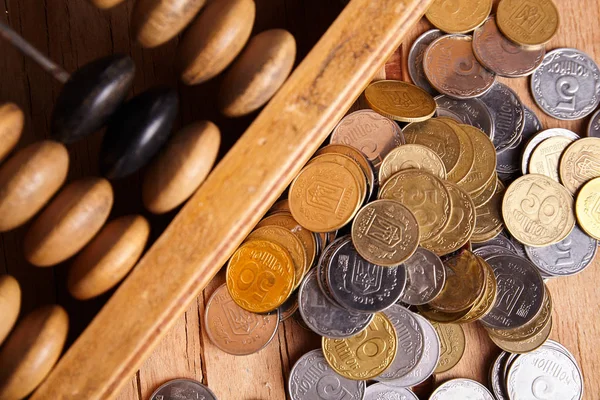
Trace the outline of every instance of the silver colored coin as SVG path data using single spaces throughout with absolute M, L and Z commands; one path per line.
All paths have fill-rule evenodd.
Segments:
M 404 289 L 406 282 L 406 272 L 403 265 L 396 267 L 384 267 L 373 264 L 361 257 L 356 250 L 350 238 L 346 238 L 334 251 L 329 261 L 327 269 L 327 282 L 333 298 L 343 307 L 353 311 L 371 313 L 385 310 L 398 301 Z
M 486 387 L 478 382 L 464 378 L 459 378 L 447 381 L 438 387 L 429 398 L 429 400 L 495 400 L 493 396 Z
M 531 88 L 534 100 L 543 111 L 552 117 L 563 120 L 574 120 L 583 118 L 593 112 L 600 103 L 600 70 L 597 64 L 586 54 L 576 49 L 564 48 L 558 48 L 547 53 L 542 63 L 531 77 Z
M 473 244 L 472 247 L 473 249 L 477 249 L 481 247 L 493 245 L 496 246 L 500 246 L 510 250 L 516 254 L 515 246 L 511 240 L 507 237 L 505 233 L 501 232 L 500 234 L 493 238 L 485 242 Z
M 551 339 L 549 339 L 541 346 L 548 346 L 560 351 L 572 360 L 577 367 L 579 368 L 579 364 L 578 362 L 570 351 L 563 345 L 562 344 Z
M 297 361 L 290 372 L 288 387 L 289 393 L 291 400 L 329 400 L 335 398 L 343 398 L 360 400 L 364 398 L 366 387 L 365 381 L 350 380 L 341 376 L 331 369 L 326 360 L 321 349 L 316 349 L 305 354 Z M 336 392 L 338 397 L 334 396 Z
M 414 84 L 425 90 L 432 95 L 434 96 L 438 93 L 430 84 L 426 78 L 423 66 L 423 59 L 425 51 L 430 44 L 435 40 L 444 35 L 440 30 L 436 29 L 427 31 L 418 37 L 414 42 L 409 52 L 408 59 L 408 72 L 410 77 Z
M 521 170 L 524 175 L 528 173 L 528 167 L 531 154 L 537 145 L 541 143 L 542 141 L 551 137 L 560 136 L 566 137 L 571 139 L 576 140 L 580 138 L 577 134 L 569 130 L 561 128 L 551 128 L 539 132 L 535 135 L 526 143 L 522 153 Z
M 378 383 L 372 385 L 367 388 L 364 400 L 419 400 L 418 398 L 410 389 L 397 387 L 393 387 L 383 383 Z M 343 397 L 336 397 L 341 399 Z
M 217 400 L 216 395 L 207 387 L 199 382 L 189 379 L 174 379 L 162 385 L 150 396 L 150 400 L 196 400 L 200 399 L 209 400 Z
M 516 255 L 513 251 L 502 246 L 494 245 L 487 245 L 473 250 L 473 253 L 477 255 L 486 261 L 490 258 L 501 255 Z
M 520 355 L 521 354 L 509 353 L 502 367 L 503 375 L 503 379 L 505 391 L 506 391 L 506 381 L 508 374 L 509 371 L 512 364 Z
M 522 103 L 516 93 L 506 85 L 496 82 L 488 92 L 479 99 L 490 109 L 494 123 L 494 133 L 493 142 L 498 155 L 505 151 L 518 140 L 521 135 L 524 128 L 524 108 Z
M 329 262 L 330 258 L 333 253 L 342 242 L 348 238 L 348 236 L 344 236 L 335 240 L 329 244 L 327 246 L 322 253 L 316 268 L 318 280 L 318 284 L 322 292 L 330 301 L 339 306 L 339 305 L 332 295 L 331 290 L 327 282 L 327 277 Z
M 491 388 L 493 393 L 497 400 L 509 400 L 505 391 L 503 370 L 502 369 L 509 353 L 502 351 L 495 360 L 490 369 L 489 380 L 489 384 Z
M 415 253 L 404 263 L 406 269 L 407 279 L 406 287 L 400 298 L 402 302 L 411 305 L 422 305 L 431 301 L 438 296 L 444 286 L 446 274 L 443 264 L 439 257 L 434 253 L 429 250 L 419 247 Z
M 389 385 L 397 387 L 410 387 L 415 386 L 423 382 L 432 375 L 439 361 L 440 353 L 440 341 L 434 327 L 423 317 L 417 314 L 413 314 L 422 329 L 424 336 L 424 341 L 423 354 L 416 367 L 407 374 L 397 379 L 385 382 Z
M 510 399 L 529 400 L 574 400 L 583 398 L 583 380 L 581 371 L 575 363 L 561 351 L 549 346 L 543 346 L 536 350 L 518 357 L 510 366 L 506 382 L 507 390 Z
M 312 270 L 301 284 L 298 295 L 299 309 L 303 320 L 310 329 L 321 336 L 340 339 L 356 335 L 366 328 L 373 318 L 374 314 L 359 313 L 348 311 L 332 303 L 323 292 L 319 288 L 317 275 L 315 270 Z
M 525 247 L 528 257 L 540 270 L 540 272 L 550 276 L 568 276 L 576 274 L 582 271 L 591 263 L 595 256 L 599 242 L 586 234 L 576 225 L 570 234 L 560 242 L 549 246 L 536 248 L 528 246 Z
M 600 138 L 600 110 L 599 110 L 594 113 L 589 122 L 587 130 L 587 136 L 590 137 L 596 137 Z
M 495 134 L 494 129 L 494 124 L 492 115 L 489 109 L 479 98 L 463 99 L 455 99 L 445 95 L 440 95 L 434 98 L 437 105 L 436 116 L 443 117 L 441 116 L 452 118 L 461 123 L 467 124 L 476 127 L 485 133 L 488 137 L 493 138 Z
M 523 131 L 519 140 L 512 146 L 497 156 L 497 172 L 504 174 L 516 174 L 520 172 L 520 165 L 523 149 L 525 145 L 531 138 L 535 134 L 541 130 L 541 123 L 533 111 L 524 106 L 525 113 L 524 115 L 525 119 L 524 124 Z
M 412 312 L 399 305 L 395 304 L 383 312 L 392 323 L 395 329 L 398 340 L 397 353 L 393 362 L 384 372 L 374 379 L 378 381 L 387 381 L 397 379 L 407 374 L 414 369 L 421 359 L 424 347 L 424 334 L 420 325 L 417 321 Z
M 497 281 L 497 299 L 491 311 L 479 321 L 485 326 L 498 329 L 513 329 L 524 325 L 535 317 L 541 309 L 544 295 L 544 283 L 536 267 L 527 259 L 514 255 L 502 255 L 491 257 L 486 260 L 493 270 Z

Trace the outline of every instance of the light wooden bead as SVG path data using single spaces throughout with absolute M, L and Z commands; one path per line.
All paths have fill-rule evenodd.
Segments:
M 21 292 L 20 287 L 16 279 L 9 275 L 0 275 L 0 345 L 1 345 L 10 332 L 16 321 L 20 311 L 21 299 Z
M 207 0 L 137 0 L 134 7 L 132 15 L 132 34 L 143 47 L 150 48 L 158 46 L 170 40 L 183 30 L 205 4 Z
M 228 66 L 240 52 L 249 38 L 255 18 L 255 4 L 253 0 L 220 0 L 210 2 L 190 26 L 184 35 L 178 49 L 178 64 L 183 82 L 189 85 L 198 84 L 210 79 L 218 74 Z
M 17 144 L 21 136 L 24 123 L 24 115 L 21 109 L 16 104 L 10 103 L 7 103 L 0 105 L 0 161 L 2 161 L 7 155 Z
M 110 212 L 113 202 L 113 193 L 111 185 L 106 179 L 94 177 L 81 179 L 67 185 L 32 224 L 24 239 L 25 257 L 30 263 L 41 267 L 55 265 L 71 257 L 85 246 L 95 235 L 105 222 Z
M 40 308 L 27 315 L 17 326 L 0 352 L 0 400 L 13 400 L 22 399 L 34 390 L 48 374 L 57 361 L 62 351 L 67 335 L 69 322 L 67 313 L 57 304 Z
M 118 218 L 108 223 L 74 260 L 68 273 L 67 284 L 68 289 L 72 296 L 80 300 L 86 300 L 97 296 L 109 290 L 124 278 L 134 265 L 142 254 L 150 232 L 150 225 L 144 217 L 137 215 L 131 215 Z
M 125 0 L 90 0 L 95 6 L 101 9 L 108 9 L 113 7 L 123 2 Z
M 23 224 L 36 214 L 51 198 L 63 184 L 67 176 L 69 164 L 69 158 L 67 150 L 61 143 L 52 141 L 40 141 L 32 144 L 13 155 L 5 164 L 0 167 L 0 231 L 6 231 L 17 227 Z
M 174 136 L 160 155 L 153 162 L 146 171 L 143 182 L 142 196 L 145 207 L 150 211 L 156 214 L 164 213 L 172 210 L 188 199 L 201 184 L 209 173 L 216 159 L 220 144 L 220 131 L 216 125 L 208 121 L 200 121 L 187 126 Z
M 280 29 L 273 29 L 261 33 L 251 38 L 243 52 L 225 75 L 219 93 L 219 108 L 224 115 L 231 117 L 243 116 L 256 110 L 265 104 L 272 97 L 285 81 L 289 75 L 294 64 L 296 53 L 296 43 L 294 37 L 288 31 Z

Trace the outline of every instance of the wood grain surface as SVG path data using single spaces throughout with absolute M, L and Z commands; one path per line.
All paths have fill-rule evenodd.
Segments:
M 161 384 L 170 379 L 185 377 L 196 379 L 208 384 L 221 400 L 232 399 L 262 400 L 286 398 L 286 381 L 293 364 L 302 354 L 320 345 L 320 338 L 304 329 L 291 319 L 282 324 L 273 342 L 259 353 L 243 357 L 229 356 L 212 345 L 203 331 L 204 305 L 212 293 L 224 280 L 220 272 L 204 291 L 175 322 L 139 370 L 123 388 L 117 398 L 124 400 L 145 400 Z M 177 75 L 173 64 L 178 38 L 156 49 L 144 50 L 131 39 L 128 28 L 134 1 L 129 0 L 110 11 L 100 11 L 85 0 L 5 0 L 0 3 L 0 20 L 8 23 L 41 50 L 72 71 L 95 58 L 111 53 L 119 52 L 131 54 L 136 63 L 137 71 L 133 92 L 138 93 L 155 84 L 177 85 Z M 598 259 L 581 275 L 551 281 L 549 285 L 554 301 L 554 325 L 551 337 L 569 348 L 583 368 L 586 394 L 583 398 L 596 399 L 600 390 L 600 357 L 597 351 L 600 334 L 600 321 L 596 315 L 600 305 L 600 263 Z M 75 301 L 66 290 L 67 262 L 53 268 L 35 268 L 25 261 L 21 246 L 27 226 L 0 235 L 0 273 L 9 273 L 17 278 L 23 291 L 22 316 L 39 305 L 57 302 L 67 308 L 71 323 L 68 345 L 77 337 L 113 292 L 85 302 Z M 0 102 L 12 101 L 22 107 L 26 117 L 25 130 L 18 148 L 49 136 L 49 124 L 52 107 L 61 86 L 34 64 L 0 41 Z M 256 0 L 257 10 L 253 34 L 272 28 L 284 28 L 293 33 L 298 43 L 298 62 L 302 59 L 331 23 L 341 8 L 339 0 Z M 561 16 L 561 26 L 557 35 L 547 47 L 577 47 L 600 62 L 600 4 L 595 0 L 556 0 Z M 222 155 L 226 152 L 256 115 L 230 121 L 218 115 L 214 99 L 220 83 L 218 79 L 192 89 L 180 85 L 181 105 L 179 124 L 207 118 L 216 122 L 223 133 Z M 453 377 L 470 377 L 485 383 L 490 362 L 499 351 L 475 323 L 466 327 L 467 349 L 463 358 L 456 367 L 428 382 L 430 386 Z M 97 134 L 82 142 L 69 146 L 71 161 L 68 182 L 80 177 L 98 174 L 98 152 L 101 136 Z M 115 206 L 110 217 L 142 212 L 140 174 L 115 183 Z M 587 119 L 579 121 L 559 121 L 546 116 L 535 105 L 529 93 L 529 79 L 521 78 L 513 80 L 500 79 L 518 92 L 525 104 L 532 108 L 541 119 L 544 127 L 565 127 L 584 135 Z M 409 80 L 406 70 L 406 56 L 413 39 L 431 26 L 423 19 L 410 33 L 408 38 L 384 69 L 388 78 Z M 146 214 L 152 225 L 152 240 L 156 239 L 174 216 L 174 212 L 159 217 Z

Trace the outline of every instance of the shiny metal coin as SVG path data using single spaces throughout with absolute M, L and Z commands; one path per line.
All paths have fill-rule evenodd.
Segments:
M 560 351 L 572 360 L 578 367 L 579 369 L 579 364 L 578 362 L 570 351 L 563 345 L 562 344 L 551 339 L 548 339 L 543 345 L 542 347 L 545 346 L 551 347 L 555 349 Z
M 525 113 L 524 116 L 525 119 L 524 124 L 523 131 L 519 140 L 512 146 L 497 156 L 497 172 L 505 174 L 516 174 L 520 172 L 521 160 L 523 149 L 525 145 L 535 134 L 541 130 L 541 124 L 538 118 L 532 110 L 524 106 Z
M 508 356 L 507 352 L 504 351 L 500 353 L 491 366 L 489 376 L 489 385 L 491 388 L 496 399 L 497 400 L 508 400 L 505 387 L 503 369 L 504 364 Z
M 326 247 L 323 252 L 316 267 L 319 288 L 320 288 L 322 292 L 330 301 L 339 306 L 339 305 L 332 295 L 331 290 L 327 282 L 327 275 L 329 263 L 331 256 L 335 250 L 343 241 L 347 240 L 349 236 L 345 236 L 335 240 Z
M 359 313 L 348 311 L 332 303 L 320 289 L 318 283 L 316 270 L 312 270 L 306 277 L 300 287 L 298 296 L 299 308 L 302 318 L 305 323 L 311 330 L 320 335 L 331 338 L 345 338 L 356 335 L 366 328 L 373 318 L 374 314 Z
M 408 57 L 408 72 L 410 77 L 414 84 L 425 90 L 432 95 L 434 96 L 438 93 L 430 84 L 425 75 L 423 64 L 423 57 L 426 49 L 433 41 L 444 35 L 440 30 L 436 29 L 427 31 L 418 37 L 414 42 L 410 49 Z
M 506 85 L 496 82 L 488 92 L 479 99 L 490 109 L 494 123 L 494 133 L 493 142 L 498 155 L 505 151 L 518 140 L 522 133 L 524 126 L 524 108 L 522 103 L 516 93 Z
M 558 48 L 547 53 L 542 63 L 531 77 L 531 89 L 535 102 L 547 114 L 555 118 L 563 120 L 574 120 L 583 118 L 593 112 L 600 103 L 600 70 L 597 64 L 586 54 L 576 49 L 564 48 Z
M 600 138 L 600 110 L 597 110 L 591 118 L 588 125 L 587 130 L 587 136 L 590 137 L 596 137 Z
M 445 95 L 440 95 L 435 98 L 437 106 L 436 115 L 440 117 L 444 116 L 455 119 L 457 122 L 467 124 L 476 127 L 485 133 L 488 137 L 493 138 L 495 133 L 492 115 L 489 109 L 479 98 L 463 99 L 455 99 Z
M 517 252 L 514 243 L 508 237 L 505 233 L 501 232 L 500 234 L 493 238 L 485 242 L 479 243 L 475 243 L 471 246 L 474 250 L 481 247 L 493 245 L 496 246 L 500 246 L 505 248 L 516 254 Z
M 535 148 L 540 143 L 544 140 L 551 137 L 558 136 L 563 136 L 571 139 L 576 140 L 580 138 L 577 134 L 567 129 L 559 128 L 551 128 L 539 132 L 535 135 L 526 143 L 522 153 L 521 170 L 524 175 L 528 173 L 529 159 L 530 161 L 531 154 Z
M 494 245 L 487 245 L 473 250 L 473 253 L 479 256 L 486 261 L 490 258 L 495 256 L 506 255 L 516 255 L 513 251 L 502 246 Z
M 196 400 L 200 399 L 209 400 L 217 400 L 216 395 L 207 387 L 199 382 L 189 379 L 174 379 L 162 385 L 150 396 L 150 400 Z
M 298 301 L 297 292 L 295 292 L 278 308 L 279 312 L 279 322 L 283 322 L 287 320 L 292 317 L 299 308 Z
M 446 273 L 445 269 L 441 260 L 436 254 L 429 250 L 419 247 L 415 253 L 403 264 L 406 269 L 407 281 L 406 286 L 401 296 L 400 300 L 404 303 L 411 305 L 422 305 L 429 302 L 439 295 L 444 286 Z
M 466 400 L 495 400 L 493 396 L 486 387 L 478 382 L 464 378 L 460 378 L 447 381 L 438 387 L 429 398 L 429 400 L 459 400 L 457 399 Z
M 330 399 L 334 390 L 340 397 L 345 396 L 349 399 L 363 399 L 366 391 L 366 382 L 347 379 L 341 376 L 331 369 L 326 360 L 321 349 L 316 349 L 305 354 L 297 361 L 290 372 L 288 387 L 289 393 L 291 400 L 307 400 Z
M 418 398 L 410 389 L 397 387 L 393 387 L 383 383 L 378 383 L 369 386 L 366 391 L 365 395 L 364 400 L 419 400 Z

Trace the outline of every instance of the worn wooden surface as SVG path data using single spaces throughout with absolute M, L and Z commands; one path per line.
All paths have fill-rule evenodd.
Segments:
M 191 377 L 207 383 L 221 399 L 246 399 L 251 400 L 284 399 L 285 381 L 294 362 L 305 352 L 319 346 L 319 338 L 305 330 L 292 320 L 283 323 L 273 342 L 258 354 L 244 357 L 229 356 L 213 346 L 201 329 L 205 302 L 213 291 L 224 280 L 220 273 L 174 324 L 139 370 L 116 397 L 125 400 L 145 400 L 163 382 L 176 377 Z M 172 64 L 177 40 L 153 50 L 143 50 L 129 38 L 129 21 L 133 4 L 131 0 L 108 12 L 99 11 L 84 0 L 6 0 L 0 3 L 0 17 L 70 71 L 97 57 L 113 52 L 124 52 L 133 55 L 138 69 L 134 89 L 135 94 L 156 83 L 176 85 L 178 80 Z M 596 350 L 600 333 L 597 311 L 600 306 L 600 261 L 578 276 L 551 281 L 549 285 L 554 301 L 554 325 L 552 336 L 571 350 L 583 368 L 587 398 L 594 399 L 600 392 L 600 358 Z M 66 264 L 53 268 L 34 268 L 25 262 L 22 251 L 22 241 L 25 228 L 0 235 L 0 273 L 6 272 L 17 277 L 24 291 L 22 313 L 26 313 L 37 305 L 58 302 L 66 307 L 71 318 L 70 343 L 75 339 L 112 293 L 87 302 L 74 301 L 66 291 Z M 48 136 L 50 112 L 60 86 L 34 64 L 24 59 L 16 52 L 0 41 L 0 102 L 13 101 L 23 107 L 26 115 L 26 129 L 19 147 Z M 337 0 L 257 0 L 257 18 L 254 33 L 271 28 L 286 28 L 296 36 L 300 61 L 335 18 L 341 7 Z M 561 29 L 548 48 L 563 46 L 580 48 L 600 62 L 600 4 L 595 0 L 582 0 L 576 3 L 556 0 L 561 12 Z M 255 116 L 237 120 L 226 120 L 217 116 L 215 98 L 218 80 L 192 89 L 180 86 L 181 102 L 180 123 L 207 118 L 215 120 L 223 132 L 223 154 Z M 479 328 L 472 324 L 467 327 L 467 351 L 460 363 L 450 371 L 435 378 L 438 382 L 456 376 L 472 377 L 486 383 L 487 367 L 498 351 Z M 68 180 L 97 173 L 97 157 L 101 135 L 96 135 L 85 141 L 69 147 L 71 162 Z M 112 217 L 142 211 L 140 179 L 137 175 L 115 184 L 115 206 Z M 587 120 L 572 122 L 559 121 L 545 116 L 534 104 L 529 94 L 529 79 L 522 78 L 514 80 L 501 79 L 519 92 L 526 104 L 534 109 L 546 127 L 566 127 L 583 134 Z M 409 79 L 404 63 L 409 46 L 404 46 L 395 53 L 395 62 L 386 66 L 387 77 Z M 174 216 L 150 217 L 154 240 Z M 424 20 L 410 34 L 405 43 L 410 44 L 418 34 L 430 26 Z

